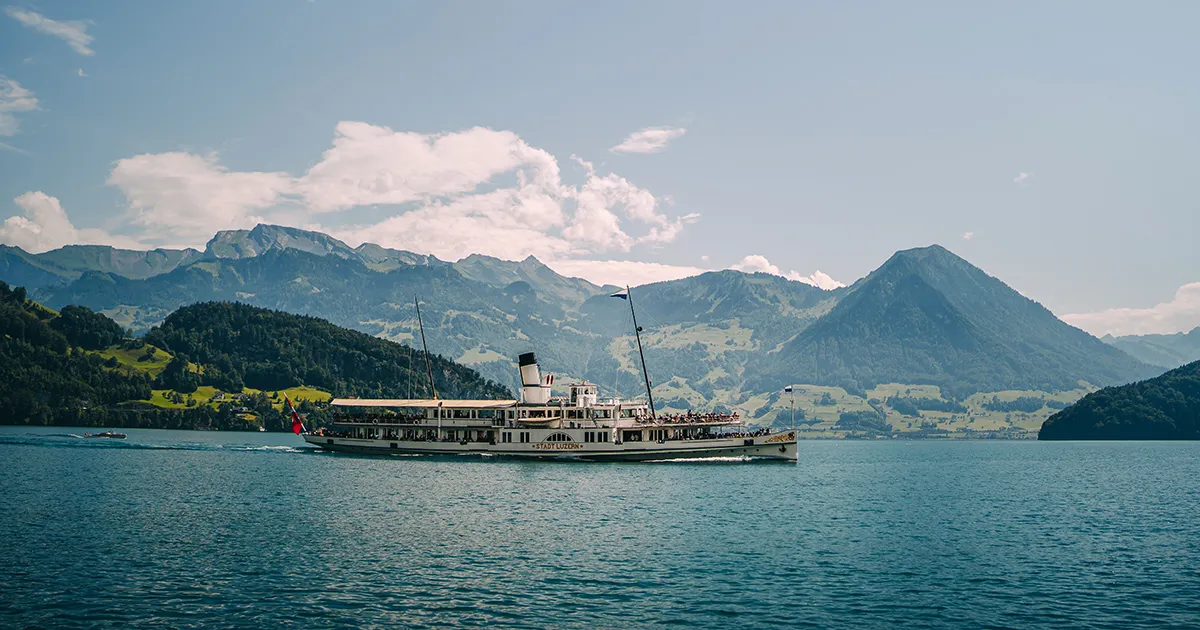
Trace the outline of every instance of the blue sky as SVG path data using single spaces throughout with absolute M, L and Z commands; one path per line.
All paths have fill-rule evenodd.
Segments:
M 216 229 L 248 227 L 258 220 L 322 229 L 355 244 L 364 240 L 456 258 L 474 251 L 513 259 L 533 254 L 565 272 L 605 281 L 642 280 L 727 267 L 767 270 L 812 282 L 853 282 L 899 249 L 940 243 L 1091 332 L 1170 332 L 1200 325 L 1200 214 L 1191 182 L 1200 132 L 1200 86 L 1194 79 L 1200 5 L 1189 3 L 1018 2 L 1001 4 L 909 2 L 702 3 L 698 2 L 510 3 L 264 2 L 15 3 L 0 14 L 0 199 L 1 241 L 37 250 L 74 242 L 201 247 Z

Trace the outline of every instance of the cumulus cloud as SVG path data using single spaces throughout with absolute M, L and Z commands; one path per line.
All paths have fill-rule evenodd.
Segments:
M 970 240 L 974 237 L 975 233 L 971 231 L 967 231 L 962 234 L 962 238 L 965 240 Z
M 804 275 L 796 271 L 783 272 L 779 267 L 771 263 L 764 255 L 747 255 L 738 264 L 732 265 L 732 269 L 749 273 L 761 272 L 784 277 L 790 280 L 801 282 L 827 290 L 831 290 L 845 285 L 819 270 L 810 275 Z
M 18 247 L 33 253 L 39 253 L 71 244 L 105 244 L 120 247 L 141 247 L 135 239 L 112 235 L 100 229 L 78 229 L 71 222 L 58 199 L 39 191 L 29 191 L 14 199 L 14 203 L 23 211 L 23 215 L 10 216 L 0 227 L 0 242 Z
M 232 172 L 218 164 L 216 156 L 176 152 L 159 154 L 146 154 L 119 160 L 110 175 L 108 183 L 118 187 L 128 199 L 133 223 L 163 236 L 196 244 L 206 241 L 216 230 L 252 227 L 263 218 L 254 212 L 271 207 L 283 201 L 294 185 L 291 177 L 284 173 L 250 172 Z
M 300 183 L 299 190 L 314 211 L 327 212 L 374 204 L 396 204 L 454 196 L 470 192 L 501 174 L 518 170 L 530 186 L 559 181 L 558 162 L 547 152 L 529 146 L 514 133 L 478 127 L 455 133 L 427 134 L 394 131 L 388 127 L 344 121 L 337 124 L 333 146 L 324 153 L 322 160 L 311 168 Z
M 0 74 L 0 136 L 13 136 L 18 132 L 19 124 L 16 114 L 38 110 L 38 100 L 31 91 L 21 86 L 16 82 Z
M 85 71 L 81 68 L 77 68 L 77 76 L 80 77 L 84 77 L 88 76 Z
M 1179 288 L 1171 301 L 1161 303 L 1149 308 L 1118 308 L 1086 313 L 1063 315 L 1062 320 L 1097 336 L 1108 334 L 1116 335 L 1168 334 L 1188 331 L 1200 325 L 1200 282 L 1183 285 Z
M 353 244 L 369 242 L 431 254 L 451 261 L 475 252 L 514 260 L 533 255 L 543 258 L 562 258 L 628 251 L 636 245 L 669 243 L 698 215 L 668 216 L 655 196 L 618 175 L 598 173 L 593 164 L 572 156 L 582 172 L 582 184 L 564 183 L 558 160 L 546 151 L 529 145 L 514 133 L 478 127 L 452 133 L 420 134 L 357 122 L 338 123 L 332 147 L 305 174 L 230 171 L 219 164 L 216 156 L 173 153 L 137 156 L 119 161 L 108 181 L 126 193 L 135 224 L 197 245 L 215 230 L 251 226 L 268 213 L 323 230 Z M 374 223 L 348 225 L 336 215 L 362 206 L 395 206 L 395 214 Z
M 1024 172 L 1020 172 L 1013 180 L 1014 183 L 1019 185 L 1024 183 L 1031 177 L 1032 173 Z
M 600 285 L 635 286 L 683 278 L 701 274 L 711 270 L 696 267 L 671 265 L 659 263 L 630 261 L 570 259 L 566 260 L 549 260 L 545 263 L 561 275 L 581 278 Z
M 609 150 L 614 153 L 632 153 L 641 154 L 654 153 L 664 150 L 671 140 L 680 137 L 686 133 L 686 129 L 669 127 L 649 127 L 633 133 L 622 142 Z
M 36 12 L 9 6 L 4 10 L 7 15 L 27 27 L 39 32 L 62 39 L 76 52 L 82 55 L 91 56 L 95 52 L 89 47 L 94 38 L 86 32 L 88 23 L 83 21 L 58 21 L 48 18 Z

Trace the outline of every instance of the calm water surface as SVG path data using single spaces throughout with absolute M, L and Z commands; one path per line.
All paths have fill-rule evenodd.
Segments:
M 1200 627 L 1200 443 L 875 442 L 801 442 L 798 465 L 754 463 L 591 464 L 468 458 L 368 458 L 309 452 L 291 435 L 130 430 L 126 442 L 72 438 L 70 429 L 0 427 L 0 534 L 5 542 L 0 569 L 0 627 L 337 627 L 388 626 L 637 627 L 651 625 L 722 627 L 930 626 L 935 627 Z

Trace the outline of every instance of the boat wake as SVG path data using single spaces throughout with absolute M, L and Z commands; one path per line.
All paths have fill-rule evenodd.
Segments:
M 229 450 L 238 451 L 249 451 L 293 453 L 307 452 L 315 449 L 300 448 L 284 445 L 263 445 L 259 446 L 232 446 Z
M 744 463 L 754 461 L 767 461 L 771 458 L 759 458 L 743 455 L 737 456 L 711 457 L 681 458 L 644 460 L 645 463 L 712 463 L 719 464 Z
M 87 439 L 84 435 L 73 433 L 40 434 L 36 433 L 0 435 L 0 445 L 27 446 L 45 448 L 128 450 L 135 451 L 219 451 L 242 452 L 281 453 L 291 454 L 317 452 L 315 449 L 285 445 L 264 445 L 260 444 L 203 442 L 148 443 L 136 441 L 139 436 L 125 440 L 97 439 Z

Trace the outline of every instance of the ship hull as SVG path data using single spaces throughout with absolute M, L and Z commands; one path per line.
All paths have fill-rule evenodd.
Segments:
M 487 455 L 539 459 L 573 459 L 585 461 L 615 461 L 636 462 L 674 460 L 741 458 L 753 460 L 797 461 L 796 437 L 794 432 L 782 432 L 751 438 L 710 439 L 706 440 L 675 440 L 662 442 L 588 443 L 549 444 L 543 443 L 521 444 L 492 444 L 484 442 L 431 442 L 344 438 L 305 434 L 304 439 L 310 444 L 326 451 L 366 455 Z

